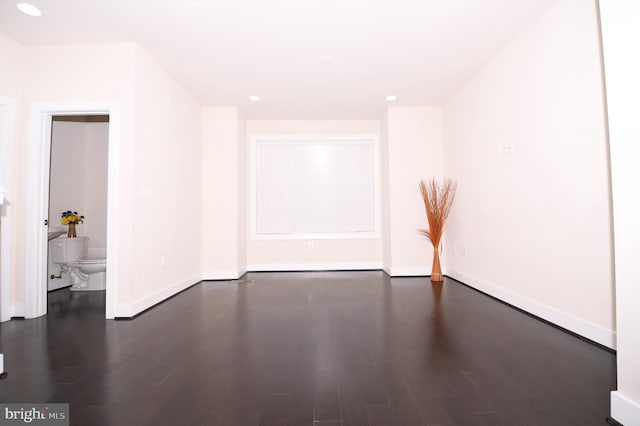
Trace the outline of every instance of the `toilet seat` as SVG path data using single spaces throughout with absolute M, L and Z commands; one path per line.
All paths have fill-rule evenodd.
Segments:
M 63 273 L 72 283 L 70 290 L 74 291 L 97 290 L 106 290 L 106 272 L 107 266 L 106 249 L 96 248 L 89 250 L 88 245 L 89 237 L 85 237 L 69 238 L 60 237 L 50 242 L 53 263 L 59 264 L 61 269 L 61 277 Z M 93 256 L 86 256 L 91 252 Z
M 79 259 L 68 264 L 71 269 L 69 273 L 73 283 L 70 290 L 74 291 L 78 290 L 82 291 L 89 290 L 105 290 L 106 286 L 105 276 L 107 263 L 106 258 L 90 258 L 86 259 Z

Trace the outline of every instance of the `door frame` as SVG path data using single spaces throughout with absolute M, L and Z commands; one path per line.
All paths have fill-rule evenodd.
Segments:
M 118 105 L 112 102 L 96 102 L 92 103 L 34 103 L 31 108 L 29 130 L 29 139 L 27 197 L 25 271 L 24 318 L 35 318 L 47 314 L 47 262 L 48 242 L 47 227 L 44 222 L 48 217 L 49 183 L 52 116 L 57 115 L 109 115 L 108 153 L 107 228 L 107 257 L 105 318 L 115 318 L 115 302 L 117 298 L 117 250 L 118 236 L 117 216 L 118 186 L 118 154 L 120 115 Z

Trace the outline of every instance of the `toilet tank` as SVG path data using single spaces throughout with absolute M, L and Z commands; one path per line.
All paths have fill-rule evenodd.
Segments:
M 88 246 L 88 237 L 84 236 L 84 237 L 69 238 L 65 237 L 61 237 L 51 240 L 52 259 L 54 263 L 66 263 L 87 258 Z

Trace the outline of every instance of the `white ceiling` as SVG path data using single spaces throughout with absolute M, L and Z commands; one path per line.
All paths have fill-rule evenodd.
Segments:
M 12 0 L 0 0 L 0 32 L 20 43 L 30 45 L 132 41 L 138 43 L 206 106 L 240 106 L 250 119 L 379 119 L 387 103 L 383 98 L 390 93 L 399 96 L 394 105 L 438 105 L 473 75 L 553 0 L 192 0 L 31 0 L 44 12 L 42 17 L 32 18 L 20 13 Z M 247 99 L 250 94 L 258 94 L 263 100 L 254 104 Z

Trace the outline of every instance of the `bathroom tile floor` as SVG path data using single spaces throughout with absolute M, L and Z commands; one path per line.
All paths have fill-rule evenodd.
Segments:
M 604 425 L 609 411 L 609 392 L 615 388 L 615 355 L 451 280 L 435 287 L 425 278 L 390 278 L 380 271 L 247 274 L 241 281 L 202 282 L 130 321 L 104 321 L 104 292 L 73 293 L 63 289 L 49 294 L 49 314 L 38 319 L 0 323 L 0 353 L 4 353 L 8 377 L 0 381 L 0 402 L 70 402 L 71 425 L 310 425 L 320 426 L 341 425 Z

